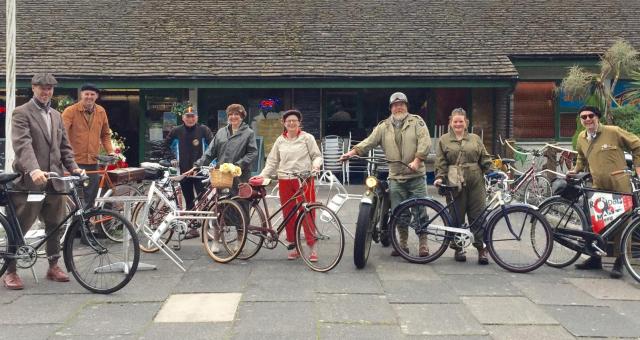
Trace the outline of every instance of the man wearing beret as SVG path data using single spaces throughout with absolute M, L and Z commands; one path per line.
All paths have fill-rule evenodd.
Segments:
M 12 170 L 22 175 L 15 184 L 14 189 L 22 191 L 64 191 L 64 183 L 48 179 L 47 172 L 64 173 L 65 169 L 71 173 L 78 174 L 82 172 L 74 160 L 74 155 L 63 125 L 60 113 L 51 107 L 54 86 L 58 83 L 51 73 L 40 73 L 33 76 L 32 83 L 33 98 L 27 103 L 16 108 L 13 113 L 11 135 L 15 157 Z M 49 268 L 46 274 L 47 279 L 59 282 L 69 281 L 68 275 L 57 265 L 60 249 L 59 237 L 53 231 L 63 219 L 65 211 L 63 195 L 48 195 L 40 202 L 27 202 L 27 194 L 15 193 L 10 196 L 16 207 L 16 214 L 22 228 L 23 234 L 27 232 L 38 217 L 44 222 L 46 232 L 49 236 L 46 247 L 46 252 L 49 262 Z M 23 289 L 23 282 L 17 274 L 15 261 L 10 261 L 3 282 L 8 289 Z
M 96 103 L 100 92 L 98 88 L 93 84 L 83 84 L 80 90 L 80 99 L 77 103 L 66 108 L 62 114 L 64 126 L 75 155 L 75 160 L 79 167 L 84 170 L 93 171 L 97 170 L 97 156 L 100 150 L 100 146 L 104 147 L 108 154 L 113 155 L 114 153 L 111 141 L 111 133 L 107 115 L 105 109 Z M 97 174 L 90 174 L 90 184 L 83 188 L 84 193 L 85 207 L 92 207 L 96 198 L 100 176 Z
M 590 106 L 584 106 L 577 112 L 585 130 L 578 135 L 576 147 L 577 155 L 576 167 L 569 173 L 574 173 L 582 171 L 589 171 L 593 177 L 593 188 L 625 193 L 632 193 L 630 175 L 622 170 L 628 169 L 623 151 L 627 150 L 632 153 L 636 174 L 640 175 L 640 138 L 633 134 L 619 127 L 601 124 L 599 120 L 601 114 L 598 108 Z M 616 258 L 610 276 L 615 279 L 623 276 L 623 264 L 619 246 L 622 229 L 615 232 L 613 247 Z M 601 256 L 592 256 L 584 262 L 576 265 L 576 269 L 602 269 Z

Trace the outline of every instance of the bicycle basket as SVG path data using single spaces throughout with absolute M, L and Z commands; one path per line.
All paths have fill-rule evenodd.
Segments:
M 231 188 L 233 184 L 233 175 L 229 173 L 225 173 L 217 169 L 212 169 L 210 172 L 210 179 L 211 185 L 215 188 Z

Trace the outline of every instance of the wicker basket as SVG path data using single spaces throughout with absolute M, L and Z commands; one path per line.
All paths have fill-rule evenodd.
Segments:
M 233 184 L 233 175 L 230 173 L 224 173 L 217 169 L 212 169 L 210 172 L 210 179 L 211 185 L 215 188 L 231 188 Z

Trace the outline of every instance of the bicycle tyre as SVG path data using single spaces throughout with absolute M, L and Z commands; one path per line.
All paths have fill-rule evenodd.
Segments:
M 265 214 L 259 206 L 251 204 L 249 209 L 248 216 L 246 216 L 247 226 L 247 234 L 245 243 L 240 254 L 236 257 L 241 260 L 247 260 L 255 256 L 261 249 L 265 239 L 263 234 L 264 233 L 257 228 L 268 228 L 268 223 Z
M 8 221 L 4 215 L 0 213 L 0 276 L 2 276 L 7 269 L 9 260 L 6 259 L 6 256 L 15 253 L 15 241 L 12 230 Z
M 565 229 L 582 231 L 588 226 L 586 217 L 580 208 L 568 200 L 559 196 L 555 196 L 541 203 L 538 210 L 545 218 L 549 224 L 554 234 L 554 243 L 552 252 L 549 258 L 546 262 L 549 266 L 557 268 L 562 268 L 570 265 L 577 261 L 581 256 L 581 252 L 569 248 L 564 246 L 557 241 L 560 237 L 561 229 Z M 579 219 L 579 223 L 575 220 L 576 218 Z
M 519 273 L 529 272 L 536 269 L 545 263 L 552 251 L 553 239 L 551 228 L 542 215 L 532 207 L 524 205 L 501 206 L 491 215 L 487 224 L 485 239 L 489 253 L 495 262 L 501 267 L 509 271 Z M 514 245 L 520 246 L 522 250 L 516 254 L 520 260 L 512 261 L 506 259 L 509 254 L 515 254 Z M 518 227 L 519 222 L 515 215 L 523 213 L 522 225 Z M 523 232 L 527 225 L 536 231 Z M 528 262 L 522 263 L 524 258 Z M 507 241 L 515 241 L 508 244 Z
M 628 225 L 623 232 L 620 247 L 622 253 L 625 266 L 630 274 L 636 281 L 640 282 L 640 220 L 637 219 Z
M 296 223 L 296 247 L 300 256 L 308 267 L 313 270 L 319 272 L 328 272 L 340 263 L 344 250 L 345 239 L 343 227 L 338 217 L 332 210 L 325 206 L 320 204 L 311 204 L 306 207 L 303 213 L 298 216 Z M 314 244 L 309 244 L 312 239 Z M 316 254 L 316 260 L 312 257 Z
M 102 209 L 88 211 L 79 219 L 75 220 L 71 227 L 71 232 L 67 235 L 63 254 L 66 266 L 81 286 L 94 293 L 109 294 L 122 289 L 133 278 L 138 266 L 140 255 L 138 240 L 133 225 L 120 214 L 116 212 Z M 111 220 L 121 224 L 121 229 L 128 233 L 129 242 L 117 241 L 107 238 L 97 238 L 89 231 L 92 230 L 91 222 L 96 217 L 101 217 L 107 214 Z M 121 267 L 129 267 L 123 271 Z M 86 242 L 81 242 L 84 237 Z
M 120 184 L 115 187 L 111 193 L 104 196 L 104 197 L 131 196 L 140 196 L 144 194 L 136 187 L 132 185 L 128 184 Z M 102 221 L 99 223 L 100 229 L 104 235 L 114 241 L 118 241 L 118 238 L 122 231 L 116 230 L 111 230 L 113 226 L 109 221 Z M 124 205 L 129 203 L 109 202 L 104 204 L 104 209 L 115 211 L 121 214 L 124 214 Z
M 537 175 L 527 183 L 524 188 L 524 203 L 529 204 L 534 206 L 538 206 L 541 202 L 548 198 L 552 196 L 551 184 L 549 180 L 543 175 Z
M 393 210 L 390 223 L 389 231 L 393 247 L 400 256 L 411 263 L 425 264 L 433 261 L 437 259 L 446 251 L 451 239 L 450 233 L 436 228 L 435 226 L 451 226 L 451 218 L 443 205 L 434 200 L 426 198 L 420 199 L 410 199 L 402 203 Z M 419 241 L 415 242 L 408 242 L 407 249 L 401 247 L 398 228 L 400 224 L 407 225 L 407 238 L 417 234 L 410 230 L 419 230 L 425 227 L 424 233 L 427 233 L 428 241 L 441 244 L 434 249 L 430 247 L 428 256 L 421 257 L 417 255 L 412 255 L 410 248 L 418 249 Z M 426 209 L 421 219 L 419 209 Z
M 144 211 L 147 204 L 146 202 L 141 202 L 137 204 L 133 211 L 131 220 L 135 227 L 138 237 L 141 250 L 146 253 L 153 253 L 158 252 L 160 248 L 150 240 L 150 235 L 145 235 L 144 224 L 153 231 L 157 229 L 171 210 L 161 199 L 153 199 L 149 208 L 149 212 L 146 221 L 142 221 Z M 161 241 L 166 245 L 170 242 L 174 233 L 173 228 L 168 227 L 160 238 Z
M 361 203 L 359 209 L 358 218 L 356 223 L 356 227 L 354 241 L 354 251 L 353 255 L 356 268 L 361 269 L 365 267 L 369 256 L 375 224 L 371 215 L 376 213 L 374 205 L 369 203 Z
M 382 213 L 380 219 L 379 238 L 380 242 L 383 247 L 388 247 L 391 243 L 389 235 L 389 230 L 390 208 L 390 198 L 386 195 L 382 197 L 380 207 Z
M 246 240 L 246 230 L 245 213 L 239 203 L 230 199 L 225 199 L 217 201 L 211 208 L 216 213 L 216 220 L 203 220 L 201 234 L 204 248 L 207 254 L 215 261 L 219 263 L 227 263 L 235 259 L 242 250 Z M 212 249 L 214 242 L 219 242 L 220 246 L 218 252 L 214 252 Z

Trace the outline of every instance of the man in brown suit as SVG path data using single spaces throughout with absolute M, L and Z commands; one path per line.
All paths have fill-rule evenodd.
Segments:
M 48 180 L 47 172 L 63 174 L 65 169 L 72 173 L 78 174 L 83 172 L 75 162 L 73 152 L 66 135 L 60 113 L 50 107 L 54 84 L 58 83 L 51 73 L 40 73 L 33 76 L 31 82 L 34 95 L 30 101 L 14 109 L 12 121 L 12 140 L 15 157 L 13 164 L 14 171 L 22 175 L 15 184 L 14 189 L 27 191 L 64 191 L 64 183 L 54 180 Z M 16 207 L 16 215 L 25 234 L 39 216 L 45 225 L 45 230 L 48 234 L 64 219 L 64 195 L 48 195 L 40 202 L 27 202 L 27 194 L 16 193 L 10 196 Z M 49 268 L 46 275 L 47 279 L 59 282 L 69 281 L 69 277 L 57 264 L 59 258 L 60 244 L 58 235 L 52 235 L 47 242 L 46 251 L 49 262 Z M 18 275 L 15 261 L 11 261 L 3 281 L 5 286 L 10 289 L 23 289 L 23 283 Z
M 75 160 L 81 169 L 92 171 L 98 170 L 96 158 L 102 146 L 108 154 L 115 155 L 111 141 L 111 133 L 106 111 L 102 106 L 96 104 L 100 91 L 95 85 L 88 83 L 81 86 L 80 91 L 80 99 L 77 103 L 66 108 L 62 114 L 63 123 L 75 155 Z M 89 185 L 83 188 L 85 207 L 89 208 L 93 206 L 97 193 L 100 177 L 98 174 L 91 174 Z

